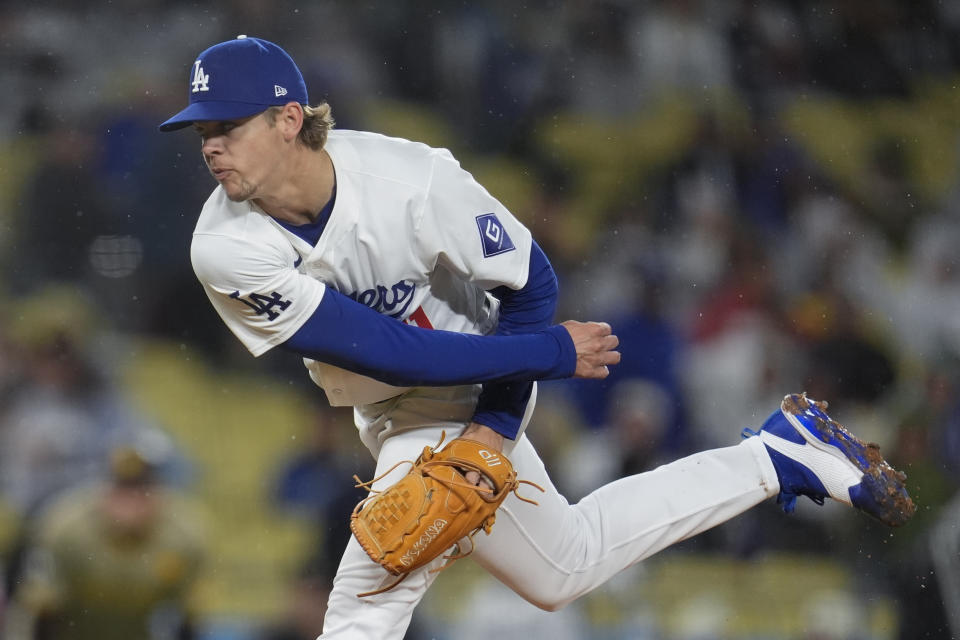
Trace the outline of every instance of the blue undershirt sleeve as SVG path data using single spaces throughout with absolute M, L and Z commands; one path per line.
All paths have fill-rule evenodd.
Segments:
M 556 276 L 548 259 L 535 241 L 532 245 L 528 278 L 524 287 L 518 290 L 502 287 L 492 290 L 492 294 L 500 300 L 500 312 L 496 335 L 517 335 L 540 331 L 551 325 L 556 310 L 559 287 Z M 494 382 L 484 384 L 473 419 L 477 423 L 485 425 L 509 439 L 515 439 L 520 428 L 532 390 L 533 382 L 518 380 L 509 382 Z
M 572 340 L 564 327 L 556 325 L 531 334 L 508 336 L 479 336 L 448 331 L 424 329 L 403 323 L 375 311 L 327 287 L 319 306 L 293 336 L 279 346 L 283 349 L 397 386 L 451 386 L 495 381 L 555 379 L 572 376 L 576 366 L 576 353 Z

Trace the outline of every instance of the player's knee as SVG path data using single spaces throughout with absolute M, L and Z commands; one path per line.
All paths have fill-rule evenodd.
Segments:
M 522 592 L 518 592 L 526 601 L 543 610 L 549 612 L 556 612 L 566 607 L 575 598 L 569 597 L 555 589 L 551 589 L 544 585 L 543 588 Z
M 570 603 L 567 601 L 550 601 L 552 602 L 537 603 L 533 603 L 541 609 L 548 612 L 556 612 L 566 607 Z

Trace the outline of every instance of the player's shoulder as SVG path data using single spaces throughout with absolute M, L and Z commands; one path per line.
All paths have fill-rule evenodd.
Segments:
M 424 143 L 400 137 L 369 131 L 334 129 L 328 133 L 328 145 L 347 145 L 375 153 L 387 153 L 404 154 L 412 156 L 429 156 L 438 152 L 446 152 L 445 149 L 430 146 Z
M 214 233 L 236 235 L 242 236 L 259 230 L 263 222 L 262 218 L 248 201 L 236 202 L 230 200 L 221 186 L 217 186 L 204 203 L 194 231 L 195 234 L 209 234 Z
M 431 168 L 438 158 L 452 159 L 451 153 L 445 148 L 433 147 L 424 143 L 374 132 L 336 129 L 329 132 L 327 148 L 335 160 L 338 170 L 358 172 L 370 177 L 409 183 L 415 185 L 421 185 L 428 181 Z
M 213 191 L 203 206 L 194 230 L 193 244 L 211 242 L 220 246 L 226 243 L 246 245 L 251 244 L 265 246 L 275 243 L 283 243 L 283 238 L 273 223 L 249 201 L 235 202 L 229 199 L 222 187 L 218 186 Z
M 254 264 L 271 265 L 284 265 L 294 259 L 297 253 L 267 216 L 256 209 L 248 202 L 234 202 L 228 199 L 222 188 L 218 186 L 204 204 L 192 237 L 190 253 L 195 272 L 206 281 L 222 280 L 230 273 L 241 267 Z

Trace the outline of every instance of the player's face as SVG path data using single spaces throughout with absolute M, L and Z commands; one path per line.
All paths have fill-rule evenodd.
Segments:
M 248 118 L 223 121 L 199 121 L 194 123 L 193 127 L 201 137 L 203 157 L 213 177 L 221 184 L 229 199 L 238 202 L 264 195 L 264 191 L 279 164 L 279 137 L 276 127 L 272 127 L 262 113 Z

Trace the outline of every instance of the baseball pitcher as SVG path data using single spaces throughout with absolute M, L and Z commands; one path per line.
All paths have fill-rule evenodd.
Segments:
M 862 443 L 825 414 L 825 403 L 790 394 L 764 424 L 736 445 L 697 454 L 602 487 L 572 506 L 558 493 L 524 431 L 536 402 L 536 381 L 564 377 L 603 378 L 618 361 L 617 339 L 603 322 L 553 322 L 558 286 L 548 259 L 524 226 L 464 170 L 448 151 L 374 133 L 333 129 L 330 106 L 310 104 L 302 74 L 288 54 L 270 41 L 242 36 L 200 52 L 187 73 L 188 106 L 160 126 L 163 131 L 191 127 L 201 140 L 203 157 L 217 185 L 200 212 L 190 252 L 197 277 L 224 323 L 255 357 L 275 347 L 296 354 L 332 404 L 353 406 L 360 437 L 377 460 L 377 476 L 366 484 L 372 493 L 353 513 L 351 538 L 335 577 L 322 639 L 402 639 L 414 609 L 445 563 L 468 554 L 523 598 L 547 610 L 560 608 L 642 558 L 727 520 L 774 495 L 791 511 L 797 496 L 839 499 L 891 525 L 901 525 L 914 511 L 900 475 L 885 463 L 874 446 Z

